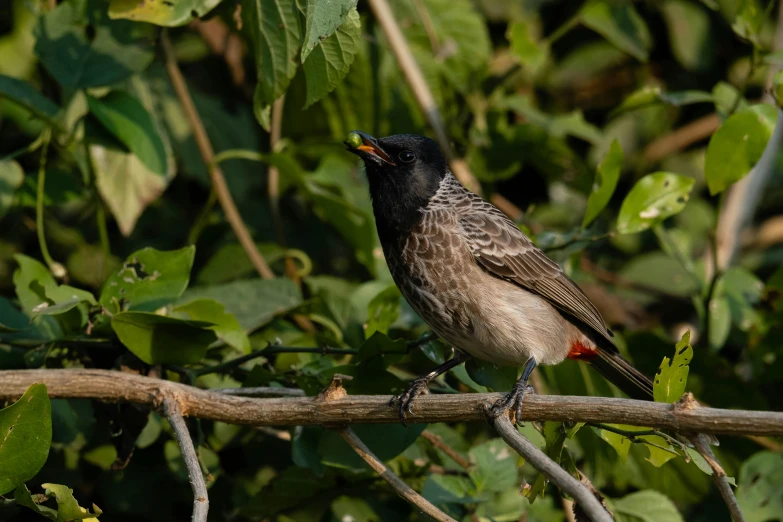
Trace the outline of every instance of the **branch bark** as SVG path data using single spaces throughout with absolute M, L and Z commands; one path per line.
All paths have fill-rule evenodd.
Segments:
M 418 508 L 433 519 L 439 522 L 456 522 L 456 520 L 444 513 L 415 491 L 396 475 L 381 461 L 371 451 L 356 435 L 350 427 L 346 427 L 337 431 L 340 435 L 365 462 L 399 494 L 403 498 Z
M 534 445 L 521 435 L 506 415 L 501 415 L 494 420 L 494 426 L 503 439 L 537 470 L 545 475 L 559 488 L 570 495 L 593 522 L 612 522 L 613 518 L 600 502 L 585 485 L 573 477 Z
M 130 402 L 160 409 L 164 398 L 170 394 L 177 399 L 183 415 L 237 424 L 276 426 L 315 425 L 343 425 L 353 423 L 399 423 L 397 409 L 388 406 L 389 395 L 348 396 L 332 401 L 317 401 L 312 397 L 259 399 L 226 395 L 181 384 L 117 371 L 85 369 L 56 369 L 52 370 L 14 370 L 0 371 L 0 400 L 17 400 L 32 383 L 46 383 L 50 398 L 90 398 L 108 402 Z M 531 395 L 525 398 L 523 421 L 557 421 L 624 424 L 671 430 L 680 433 L 700 433 L 740 435 L 783 436 L 783 412 L 734 410 L 700 407 L 694 402 L 668 404 L 617 398 Z M 505 395 L 500 393 L 426 395 L 418 398 L 413 414 L 407 418 L 412 423 L 430 423 L 486 420 L 484 409 Z
M 697 450 L 707 462 L 713 471 L 713 478 L 720 493 L 730 512 L 733 522 L 746 522 L 730 484 L 726 473 L 711 449 L 707 439 L 704 435 L 698 435 L 690 439 Z
M 185 462 L 194 497 L 192 522 L 207 522 L 209 503 L 207 490 L 206 486 L 194 445 L 177 401 L 169 396 L 163 400 L 163 411 L 171 426 Z
M 205 128 L 191 97 L 185 80 L 177 64 L 172 46 L 165 29 L 160 37 L 165 59 L 165 65 L 174 90 L 184 110 L 200 153 L 208 169 L 213 187 L 227 220 L 247 255 L 260 276 L 265 279 L 272 279 L 276 277 L 259 251 L 234 202 L 220 167 L 214 161 L 214 151 Z

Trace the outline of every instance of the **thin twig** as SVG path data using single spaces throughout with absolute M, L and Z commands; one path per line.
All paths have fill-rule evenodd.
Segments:
M 423 438 L 432 444 L 435 448 L 439 449 L 448 455 L 452 460 L 465 469 L 469 469 L 472 467 L 470 462 L 466 459 L 450 446 L 444 442 L 440 436 L 428 430 L 424 430 L 421 434 Z
M 163 393 L 175 393 L 184 415 L 236 424 L 276 426 L 309 425 L 343 425 L 351 423 L 399 423 L 398 409 L 388 406 L 390 395 L 349 395 L 335 401 L 326 402 L 307 397 L 257 399 L 220 394 L 178 383 L 116 371 L 91 369 L 52 369 L 48 370 L 0 370 L 0 400 L 17 400 L 33 383 L 46 383 L 50 398 L 90 398 L 107 402 L 128 402 L 158 408 Z M 681 402 L 670 404 L 619 398 L 532 395 L 526 397 L 522 421 L 547 421 L 625 424 L 668 430 L 680 433 L 709 433 L 713 434 L 783 436 L 783 412 L 717 409 Z M 482 421 L 486 419 L 485 408 L 506 395 L 499 393 L 466 393 L 462 394 L 430 394 L 419 397 L 408 420 L 413 423 Z
M 730 484 L 729 485 L 727 474 L 712 451 L 710 445 L 706 436 L 700 434 L 691 438 L 695 448 L 707 462 L 713 471 L 713 478 L 723 499 L 727 506 L 734 522 L 744 522 L 745 520 Z
M 579 481 L 573 477 L 534 445 L 520 434 L 514 425 L 510 421 L 507 415 L 500 415 L 494 421 L 495 428 L 504 440 L 522 456 L 529 463 L 563 491 L 569 494 L 593 522 L 612 522 L 612 517 L 587 487 Z
M 270 346 L 264 349 L 255 351 L 250 353 L 230 360 L 220 364 L 204 367 L 194 370 L 195 376 L 201 376 L 214 373 L 226 372 L 235 368 L 251 360 L 270 355 L 284 353 L 316 353 L 324 355 L 328 354 L 351 355 L 359 354 L 357 349 L 349 349 L 325 347 L 321 348 L 309 347 L 298 347 Z
M 285 250 L 287 250 L 287 243 L 285 237 L 282 219 L 280 215 L 280 172 L 276 165 L 270 164 L 267 170 L 268 175 L 267 184 L 268 196 L 273 224 L 276 232 L 276 238 L 279 245 Z M 272 103 L 270 129 L 270 153 L 275 153 L 281 138 L 282 132 L 282 124 L 285 94 Z M 286 276 L 298 284 L 300 283 L 295 264 L 293 259 L 290 255 L 286 254 L 284 258 Z
M 340 435 L 365 462 L 375 471 L 403 498 L 415 506 L 435 520 L 446 522 L 455 522 L 457 521 L 444 513 L 415 491 L 396 475 L 381 461 L 370 450 L 356 435 L 350 427 L 346 427 L 337 431 Z
M 388 0 L 367 0 L 370 8 L 381 27 L 403 73 L 419 105 L 435 135 L 436 139 L 454 174 L 461 183 L 469 189 L 478 193 L 480 189 L 480 185 L 469 169 L 465 161 L 457 157 L 452 149 L 444 123 L 434 98 L 387 1 Z
M 207 488 L 195 448 L 186 424 L 177 402 L 174 398 L 168 397 L 163 400 L 163 411 L 173 430 L 187 468 L 194 497 L 192 522 L 206 522 L 209 506 Z
M 252 427 L 257 431 L 284 441 L 290 442 L 292 438 L 290 432 L 276 429 L 264 426 L 256 426 Z
M 51 139 L 51 128 L 46 128 L 43 133 L 43 141 L 37 179 L 36 214 L 36 227 L 39 246 L 43 258 L 50 271 L 56 278 L 61 279 L 66 275 L 64 266 L 54 261 L 49 252 L 45 236 L 44 211 L 45 184 L 48 152 Z
M 306 395 L 303 390 L 296 388 L 272 387 L 248 387 L 244 388 L 212 388 L 208 390 L 213 392 L 245 397 L 302 397 Z
M 161 42 L 165 58 L 166 69 L 168 73 L 174 90 L 185 112 L 195 140 L 204 162 L 207 166 L 215 193 L 225 214 L 226 218 L 251 262 L 261 277 L 265 279 L 272 279 L 276 277 L 259 251 L 234 202 L 220 167 L 214 161 L 214 151 L 201 119 L 191 97 L 185 80 L 177 64 L 174 52 L 166 30 L 161 33 Z
M 684 444 L 667 434 L 657 430 L 650 430 L 634 431 L 621 429 L 601 423 L 591 423 L 590 425 L 596 428 L 614 433 L 625 437 L 630 443 L 639 444 L 646 444 L 676 456 L 687 458 L 687 453 Z M 642 436 L 657 436 L 680 448 L 683 453 L 678 453 L 670 448 L 667 448 L 656 443 L 646 440 L 636 438 Z

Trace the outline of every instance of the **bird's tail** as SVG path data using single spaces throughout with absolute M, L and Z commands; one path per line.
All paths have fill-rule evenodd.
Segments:
M 635 399 L 644 400 L 653 400 L 653 384 L 650 379 L 635 368 L 618 353 L 607 350 L 599 346 L 597 352 L 596 356 L 589 360 L 590 364 L 609 381 L 614 384 L 630 397 Z

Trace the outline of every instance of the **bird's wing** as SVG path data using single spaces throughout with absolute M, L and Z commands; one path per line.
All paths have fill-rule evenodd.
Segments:
M 496 208 L 480 198 L 473 196 L 471 208 L 463 208 L 458 221 L 471 251 L 477 262 L 492 274 L 513 282 L 539 295 L 563 312 L 575 318 L 601 335 L 612 343 L 611 333 L 599 312 L 582 291 L 562 270 L 559 265 L 550 259 L 510 220 Z

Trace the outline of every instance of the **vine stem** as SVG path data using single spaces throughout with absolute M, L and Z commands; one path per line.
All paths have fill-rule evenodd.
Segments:
M 46 170 L 48 152 L 51 139 L 51 128 L 46 128 L 43 133 L 43 140 L 37 180 L 36 203 L 36 228 L 38 241 L 42 256 L 51 273 L 58 279 L 64 278 L 66 274 L 65 267 L 53 259 L 50 253 L 47 245 L 45 235 L 44 208 Z
M 174 90 L 185 112 L 202 158 L 207 166 L 216 196 L 233 231 L 257 272 L 263 279 L 274 279 L 275 275 L 257 248 L 249 231 L 240 214 L 232 197 L 221 169 L 214 161 L 215 157 L 213 148 L 191 96 L 184 78 L 177 64 L 173 49 L 166 30 L 161 33 L 161 42 L 165 59 L 166 68 Z

